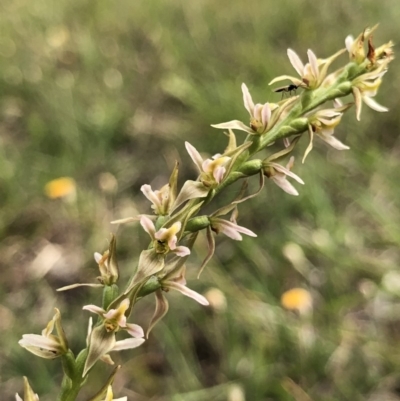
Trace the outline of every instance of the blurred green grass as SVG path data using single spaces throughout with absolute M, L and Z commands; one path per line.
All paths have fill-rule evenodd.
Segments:
M 92 252 L 105 250 L 113 219 L 148 212 L 150 207 L 138 189 L 143 184 L 163 185 L 176 159 L 182 161 L 181 182 L 196 175 L 182 143 L 187 140 L 204 152 L 215 153 L 225 147 L 226 137 L 208 125 L 236 118 L 246 120 L 240 89 L 241 81 L 248 85 L 255 101 L 279 101 L 267 84 L 274 76 L 293 72 L 285 54 L 288 46 L 303 56 L 309 47 L 324 58 L 343 46 L 344 38 L 380 21 L 374 42 L 399 41 L 400 8 L 397 0 L 338 2 L 288 1 L 221 2 L 206 1 L 53 1 L 3 0 L 0 5 L 0 201 L 1 265 L 0 290 L 0 381 L 4 400 L 22 389 L 21 375 L 27 375 L 42 400 L 54 400 L 60 375 L 57 361 L 45 361 L 32 357 L 16 343 L 23 333 L 38 333 L 52 316 L 55 305 L 62 310 L 65 328 L 75 350 L 83 346 L 87 316 L 79 308 L 86 303 L 98 303 L 100 296 L 90 289 L 55 294 L 55 288 L 75 282 L 92 282 L 97 274 Z M 246 400 L 308 401 L 302 390 L 313 400 L 384 400 L 399 397 L 400 339 L 399 289 L 399 186 L 398 93 L 400 87 L 396 59 L 387 74 L 377 99 L 392 111 L 382 115 L 364 107 L 360 124 L 350 111 L 335 134 L 352 149 L 341 153 L 318 144 L 303 166 L 298 162 L 294 170 L 307 182 L 296 199 L 269 185 L 263 194 L 241 206 L 240 223 L 258 233 L 258 238 L 235 243 L 218 236 L 218 251 L 199 282 L 194 279 L 205 249 L 201 242 L 188 266 L 189 285 L 201 292 L 217 287 L 225 294 L 228 309 L 214 313 L 171 293 L 171 311 L 154 330 L 150 339 L 139 349 L 114 358 L 125 363 L 116 383 L 116 394 L 127 395 L 130 400 L 218 400 L 241 401 L 232 389 L 242 388 Z M 134 224 L 118 229 L 118 251 L 125 280 L 147 238 Z M 313 317 L 308 322 L 282 309 L 279 302 L 282 292 L 296 286 L 307 288 L 315 300 Z M 78 183 L 76 203 L 65 203 L 45 198 L 43 187 L 48 181 L 61 176 L 72 176 Z M 145 326 L 153 312 L 153 299 L 145 299 L 133 319 Z M 109 367 L 99 367 L 100 375 L 105 376 Z M 92 394 L 99 384 L 92 378 L 92 390 Z M 234 189 L 225 196 L 235 197 Z

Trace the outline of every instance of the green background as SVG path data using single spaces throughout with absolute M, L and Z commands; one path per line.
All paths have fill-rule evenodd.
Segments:
M 115 228 L 109 221 L 151 211 L 139 188 L 147 182 L 157 189 L 166 182 L 176 159 L 181 162 L 180 183 L 197 175 L 183 145 L 186 139 L 202 152 L 217 153 L 226 147 L 226 136 L 209 125 L 234 119 L 248 120 L 239 85 L 246 82 L 256 102 L 278 102 L 281 95 L 273 93 L 267 83 L 279 74 L 295 75 L 285 53 L 291 47 L 304 59 L 308 48 L 324 59 L 343 47 L 347 34 L 358 35 L 365 27 L 380 23 L 373 43 L 399 42 L 400 5 L 398 0 L 269 1 L 39 0 L 3 0 L 0 4 L 0 303 L 0 369 L 1 399 L 9 400 L 22 391 L 22 375 L 28 376 L 41 401 L 54 401 L 61 375 L 59 363 L 34 357 L 16 344 L 24 333 L 40 333 L 52 316 L 55 305 L 62 311 L 64 327 L 74 351 L 84 346 L 88 312 L 80 311 L 83 304 L 100 304 L 101 294 L 93 289 L 79 289 L 57 294 L 55 288 L 77 282 L 94 282 L 98 272 L 92 253 L 105 251 L 110 231 L 116 231 L 122 280 L 127 279 L 148 239 L 137 223 Z M 303 139 L 296 150 L 297 160 L 294 170 L 307 185 L 295 184 L 301 196 L 291 197 L 269 182 L 261 194 L 241 206 L 239 222 L 259 235 L 236 243 L 221 235 L 217 239 L 217 252 L 198 282 L 196 272 L 206 252 L 205 236 L 201 236 L 187 266 L 189 286 L 202 293 L 218 287 L 226 296 L 227 310 L 208 309 L 178 294 L 168 294 L 170 311 L 141 348 L 113 355 L 116 362 L 124 364 L 114 386 L 115 396 L 127 395 L 129 400 L 218 401 L 400 400 L 400 261 L 399 169 L 400 165 L 398 64 L 394 60 L 376 99 L 391 110 L 380 114 L 364 106 L 360 123 L 355 120 L 354 108 L 346 114 L 334 134 L 352 149 L 339 152 L 317 141 L 304 166 L 300 161 L 308 140 Z M 309 289 L 314 301 L 313 315 L 306 319 L 280 307 L 281 293 L 295 286 Z M 47 182 L 61 176 L 72 176 L 77 182 L 77 200 L 71 203 L 47 199 L 42 189 Z M 154 296 L 140 302 L 131 320 L 146 327 L 154 309 Z M 102 364 L 90 379 L 88 389 L 78 398 L 83 401 L 96 391 L 111 368 Z M 234 198 L 238 187 L 231 187 L 223 195 L 227 201 Z M 256 177 L 249 182 L 252 190 L 257 188 Z M 345 55 L 333 67 L 346 63 Z

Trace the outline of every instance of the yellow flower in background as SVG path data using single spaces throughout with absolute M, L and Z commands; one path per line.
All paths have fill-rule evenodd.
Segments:
M 62 177 L 49 181 L 45 186 L 44 191 L 48 198 L 53 199 L 68 197 L 74 199 L 76 194 L 76 183 L 74 179 L 70 177 Z
M 302 314 L 311 311 L 312 307 L 312 298 L 310 292 L 302 288 L 293 288 L 283 293 L 281 297 L 281 303 L 284 308 L 291 310 L 298 310 Z

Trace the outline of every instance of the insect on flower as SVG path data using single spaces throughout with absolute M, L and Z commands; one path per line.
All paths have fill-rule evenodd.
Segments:
M 289 96 L 291 96 L 293 91 L 294 95 L 299 86 L 294 84 L 290 84 L 290 85 L 279 87 L 273 90 L 277 93 L 280 92 L 282 93 L 282 98 L 283 98 L 285 93 L 289 93 Z

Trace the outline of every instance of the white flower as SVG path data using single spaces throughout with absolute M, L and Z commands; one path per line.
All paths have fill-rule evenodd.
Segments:
M 164 253 L 172 252 L 181 257 L 185 256 L 190 254 L 190 249 L 184 246 L 176 246 L 177 240 L 178 240 L 176 234 L 180 231 L 182 226 L 180 222 L 176 222 L 168 228 L 162 228 L 156 232 L 154 224 L 148 217 L 142 215 L 140 222 L 145 231 L 149 234 L 153 241 L 155 249 L 157 253 Z
M 288 49 L 287 52 L 290 62 L 300 76 L 300 79 L 292 76 L 284 75 L 278 77 L 272 80 L 269 84 L 270 85 L 283 80 L 290 80 L 295 86 L 311 89 L 318 88 L 326 77 L 328 68 L 333 61 L 346 50 L 344 48 L 327 59 L 318 59 L 312 50 L 308 49 L 307 53 L 308 57 L 308 63 L 304 65 L 300 58 L 292 49 Z
M 349 104 L 335 108 L 318 110 L 317 112 L 308 117 L 309 121 L 308 130 L 310 138 L 310 142 L 304 154 L 302 162 L 304 163 L 305 159 L 313 147 L 313 143 L 314 133 L 320 138 L 334 148 L 338 150 L 346 150 L 350 148 L 333 136 L 335 127 L 340 123 L 343 113 L 346 110 L 352 105 L 350 104 Z
M 298 192 L 288 180 L 287 182 L 287 176 L 291 177 L 301 184 L 304 184 L 303 180 L 294 173 L 290 171 L 294 164 L 294 157 L 292 156 L 286 166 L 286 168 L 274 162 L 265 161 L 264 166 L 264 175 L 273 180 L 276 185 L 277 185 L 286 192 L 291 195 L 298 196 Z
M 242 239 L 241 233 L 248 235 L 248 236 L 257 237 L 255 233 L 248 229 L 244 227 L 238 225 L 230 221 L 222 219 L 215 217 L 211 217 L 210 222 L 212 230 L 217 233 L 217 234 L 221 232 L 229 237 L 234 240 L 241 241 Z
M 170 274 L 166 274 L 164 278 L 160 279 L 161 289 L 159 289 L 155 292 L 156 300 L 156 306 L 155 311 L 152 318 L 147 331 L 146 336 L 147 337 L 152 329 L 156 324 L 159 321 L 165 316 L 168 311 L 169 307 L 168 301 L 162 292 L 167 292 L 170 290 L 175 290 L 181 292 L 182 294 L 195 300 L 199 303 L 203 305 L 209 305 L 209 303 L 205 297 L 198 293 L 190 289 L 186 285 L 185 272 L 185 268 L 183 265 L 178 271 L 174 271 Z
M 170 185 L 168 184 L 164 185 L 160 190 L 152 190 L 151 185 L 145 184 L 140 187 L 142 192 L 146 197 L 146 198 L 152 202 L 152 206 L 151 207 L 157 215 L 167 215 L 169 211 L 170 203 Z
M 363 102 L 368 106 L 374 110 L 380 112 L 387 112 L 389 109 L 379 104 L 374 100 L 372 99 L 377 93 L 379 87 L 382 81 L 382 76 L 386 73 L 386 69 L 382 70 L 380 67 L 376 71 L 360 75 L 359 77 L 355 78 L 352 82 L 353 87 L 352 88 L 355 101 L 356 109 L 356 114 L 357 120 L 360 120 L 360 116 Z
M 210 181 L 210 183 L 214 182 L 220 184 L 222 181 L 226 171 L 225 165 L 231 158 L 227 156 L 223 156 L 219 154 L 215 155 L 210 159 L 203 160 L 201 156 L 194 146 L 192 146 L 189 142 L 185 142 L 186 148 L 190 156 L 197 167 L 201 176 L 201 181 L 204 182 Z
M 243 82 L 241 88 L 242 89 L 244 105 L 250 116 L 250 126 L 249 126 L 238 120 L 233 120 L 228 122 L 217 124 L 211 125 L 212 127 L 222 129 L 236 129 L 247 132 L 252 135 L 260 135 L 266 132 L 270 128 L 269 123 L 271 118 L 271 114 L 274 109 L 279 105 L 267 103 L 263 104 L 254 104 L 250 93 L 246 85 Z
M 109 352 L 135 348 L 141 345 L 145 340 L 142 338 L 144 335 L 143 329 L 138 325 L 126 322 L 125 312 L 128 310 L 130 302 L 129 299 L 124 299 L 116 309 L 110 309 L 108 312 L 101 308 L 95 305 L 86 305 L 82 309 L 98 314 L 103 321 L 92 330 L 92 322 L 90 318 L 89 323 L 87 341 L 89 350 L 87 359 L 86 359 L 82 377 L 84 377 L 99 359 L 106 361 L 113 364 L 112 360 L 108 354 Z M 114 334 L 121 329 L 126 331 L 133 337 L 123 340 L 117 341 Z
M 36 355 L 46 359 L 54 359 L 64 354 L 68 351 L 68 347 L 65 336 L 61 326 L 61 316 L 59 310 L 55 308 L 56 313 L 52 319 L 47 325 L 45 329 L 43 330 L 41 335 L 33 334 L 24 334 L 19 342 L 19 345 Z M 58 336 L 51 334 L 56 326 Z

